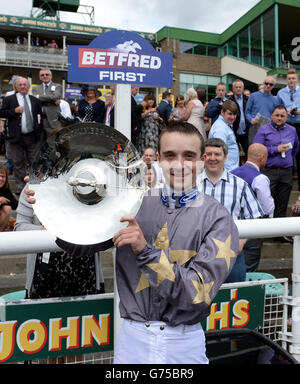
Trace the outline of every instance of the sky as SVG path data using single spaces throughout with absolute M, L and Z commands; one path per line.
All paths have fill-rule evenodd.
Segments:
M 258 0 L 160 0 L 80 0 L 81 10 L 85 10 L 84 6 L 94 6 L 94 25 L 98 26 L 143 32 L 156 32 L 164 26 L 176 27 L 201 31 L 210 32 L 221 33 L 259 2 Z M 0 13 L 8 15 L 30 17 L 32 5 L 32 0 L 0 0 L 1 9 Z M 86 24 L 90 24 L 88 16 L 79 14 L 61 12 L 61 21 Z

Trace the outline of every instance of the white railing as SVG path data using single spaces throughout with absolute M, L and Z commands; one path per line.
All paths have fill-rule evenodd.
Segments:
M 0 255 L 14 255 L 20 253 L 31 253 L 53 251 L 61 250 L 55 243 L 56 237 L 48 231 L 42 231 L 10 232 L 0 232 Z M 300 217 L 288 217 L 286 218 L 256 219 L 252 220 L 239 220 L 235 221 L 239 231 L 240 238 L 267 238 L 283 236 L 300 236 Z

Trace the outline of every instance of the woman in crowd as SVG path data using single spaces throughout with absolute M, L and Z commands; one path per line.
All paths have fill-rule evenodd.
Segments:
M 204 109 L 206 109 L 207 103 L 208 105 L 206 94 L 206 90 L 202 88 L 198 88 L 196 92 L 197 92 L 198 99 L 200 100 L 203 105 Z
M 176 99 L 175 103 L 175 107 L 172 111 L 172 113 L 171 118 L 174 120 L 180 119 L 185 113 L 186 109 L 185 104 L 185 100 L 183 95 L 179 95 Z
M 211 120 L 209 117 L 205 116 L 206 109 L 208 104 L 206 93 L 206 90 L 202 88 L 198 88 L 197 91 L 198 98 L 203 105 L 204 109 L 204 119 L 203 117 L 204 123 L 204 130 L 205 128 L 206 135 L 208 138 L 208 134 L 211 127 Z
M 207 137 L 204 125 L 204 107 L 202 103 L 199 99 L 196 90 L 192 88 L 189 88 L 186 92 L 186 98 L 188 102 L 185 114 L 182 116 L 180 120 L 186 121 L 189 123 L 194 125 L 202 135 L 205 141 Z
M 0 165 L 0 232 L 4 231 L 8 224 L 11 213 L 11 211 L 16 209 L 18 204 L 9 187 L 8 180 L 8 173 L 7 169 L 4 165 Z
M 156 99 L 153 93 L 145 96 L 143 103 L 145 106 L 145 108 L 141 115 L 142 119 L 141 131 L 139 136 L 138 143 L 138 151 L 142 154 L 146 148 L 151 147 L 157 149 L 157 143 L 161 128 L 161 125 L 163 121 L 159 115 L 157 111 Z
M 85 84 L 82 88 L 81 92 L 84 96 L 84 99 L 80 101 L 78 107 L 77 116 L 81 118 L 85 122 L 94 122 L 103 123 L 105 118 L 105 102 L 97 98 L 101 95 L 98 91 L 96 86 L 89 85 Z

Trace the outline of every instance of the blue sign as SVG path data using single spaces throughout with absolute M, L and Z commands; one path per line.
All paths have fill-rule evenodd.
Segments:
M 110 84 L 114 83 L 123 84 L 132 84 L 142 86 L 173 87 L 173 75 L 172 54 L 156 51 L 149 42 L 133 32 L 113 30 L 97 36 L 88 46 L 68 46 L 68 82 Z

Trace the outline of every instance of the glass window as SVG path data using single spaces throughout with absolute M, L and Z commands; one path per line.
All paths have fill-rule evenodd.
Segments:
M 216 96 L 216 92 L 215 91 L 216 87 L 214 86 L 209 85 L 208 87 L 207 85 L 207 89 L 206 92 L 208 101 L 209 101 L 215 97 Z
M 186 42 L 180 41 L 180 53 L 184 53 L 191 54 L 193 53 L 193 48 L 195 44 L 193 43 Z
M 236 57 L 238 56 L 237 53 L 237 39 L 235 35 L 228 43 L 228 55 Z
M 268 67 L 273 68 L 275 67 L 275 34 L 274 21 L 275 23 L 274 7 L 267 12 L 263 15 L 263 24 L 264 46 L 264 65 Z
M 213 76 L 209 76 L 209 84 L 216 86 L 220 81 L 220 77 Z
M 193 75 L 193 83 L 198 84 L 207 84 L 207 76 L 203 75 Z
M 180 82 L 183 83 L 187 83 L 191 80 L 193 75 L 189 74 L 182 73 L 181 75 L 180 73 Z
M 260 19 L 258 19 L 251 24 L 251 62 L 259 65 L 263 64 L 262 63 L 261 57 L 262 59 L 261 50 L 261 28 Z
M 197 44 L 189 42 L 185 42 L 181 41 L 180 44 L 180 53 L 184 53 L 198 55 L 214 57 L 219 57 L 219 47 L 217 46 L 210 46 L 202 44 Z
M 215 90 L 216 86 L 220 81 L 220 77 L 215 76 L 203 75 L 195 75 L 191 74 L 181 73 L 180 76 L 180 94 L 184 94 L 188 88 L 192 87 L 196 90 L 198 88 L 202 88 L 206 90 L 207 99 L 209 100 L 214 97 L 215 97 Z
M 194 50 L 194 54 L 201 55 L 202 55 L 206 56 L 207 54 L 207 47 L 204 45 L 197 44 L 199 45 L 195 45 Z
M 214 57 L 219 57 L 219 49 L 218 47 L 208 46 L 207 49 L 207 56 Z
M 184 83 L 180 83 L 180 94 L 184 95 L 184 94 L 186 91 L 188 89 L 186 84 Z
M 248 28 L 246 28 L 241 32 L 239 34 L 239 48 L 240 58 L 248 61 L 249 59 L 249 53 L 248 34 Z

